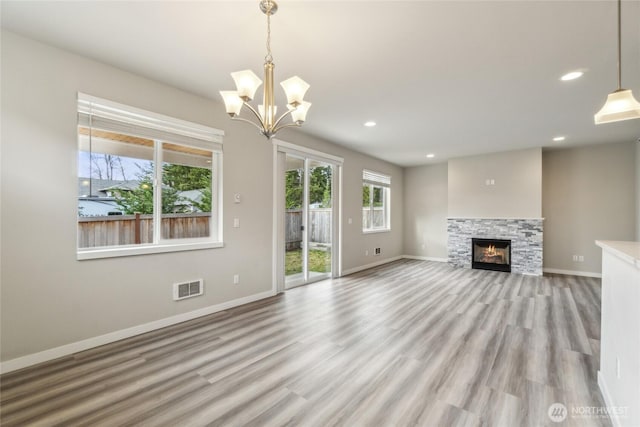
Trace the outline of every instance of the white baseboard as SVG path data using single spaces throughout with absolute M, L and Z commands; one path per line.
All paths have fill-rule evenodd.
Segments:
M 406 255 L 401 256 L 406 259 L 410 259 L 428 261 L 439 262 L 448 263 L 448 258 L 430 257 L 422 256 Z
M 399 260 L 403 258 L 403 256 L 395 256 L 397 257 L 388 258 L 372 263 L 356 267 L 342 271 L 342 276 L 349 275 L 361 271 L 372 268 L 392 262 Z
M 560 274 L 565 275 L 570 275 L 588 277 L 599 278 L 603 277 L 601 273 L 592 272 L 576 271 L 559 269 L 547 268 L 543 268 L 543 272 L 548 273 Z
M 597 375 L 597 380 L 605 405 L 608 408 L 612 408 L 615 406 L 612 400 L 607 387 L 603 376 L 602 375 L 600 370 L 598 370 Z M 620 420 L 615 414 L 611 413 L 609 417 L 614 427 L 622 427 Z
M 17 358 L 0 363 L 0 374 L 6 373 L 89 349 L 162 328 L 235 307 L 262 299 L 270 297 L 276 294 L 273 290 L 264 292 L 214 305 L 143 324 L 68 344 Z

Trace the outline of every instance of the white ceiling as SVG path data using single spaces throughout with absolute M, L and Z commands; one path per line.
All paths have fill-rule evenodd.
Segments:
M 279 0 L 279 11 L 272 19 L 272 44 L 277 82 L 297 74 L 312 85 L 306 97 L 313 105 L 302 130 L 365 153 L 405 166 L 439 162 L 452 157 L 524 148 L 554 146 L 552 136 L 566 135 L 564 146 L 637 140 L 640 135 L 640 119 L 595 126 L 592 117 L 616 86 L 616 1 L 309 1 Z M 229 72 L 250 68 L 260 75 L 265 51 L 266 18 L 258 9 L 258 1 L 48 1 L 1 1 L 2 27 L 217 101 L 219 90 L 235 88 Z M 623 85 L 640 98 L 640 0 L 623 1 Z M 562 83 L 558 77 L 576 68 L 586 71 L 581 79 Z M 363 122 L 374 119 L 379 126 L 365 129 Z M 425 159 L 427 152 L 436 154 L 435 159 Z M 283 109 L 282 97 L 277 100 Z

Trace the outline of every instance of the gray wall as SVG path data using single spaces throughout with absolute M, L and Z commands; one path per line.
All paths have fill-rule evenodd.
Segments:
M 448 174 L 448 216 L 468 218 L 541 218 L 541 148 L 536 148 L 453 159 L 449 161 Z M 486 185 L 486 179 L 493 179 L 496 185 Z
M 7 360 L 202 308 L 269 291 L 272 285 L 272 145 L 247 125 L 230 121 L 221 104 L 88 59 L 29 40 L 8 32 L 2 32 L 2 61 L 1 256 L 1 361 Z M 78 91 L 182 119 L 200 123 L 224 130 L 224 248 L 84 261 L 76 261 L 77 178 L 76 97 Z M 345 249 L 343 253 L 343 267 L 349 269 L 402 254 L 403 172 L 400 168 L 294 131 L 284 131 L 280 139 L 344 157 L 343 218 L 354 217 L 353 225 L 344 224 Z M 390 174 L 392 178 L 392 231 L 364 236 L 361 231 L 361 174 L 364 167 Z M 205 296 L 178 302 L 172 300 L 172 282 L 204 277 Z M 384 248 L 381 257 L 364 257 L 364 250 L 375 246 Z M 233 193 L 242 193 L 242 204 L 233 204 Z M 232 228 L 233 218 L 241 218 L 241 228 Z M 232 285 L 233 274 L 240 274 L 240 284 Z
M 404 238 L 404 253 L 408 255 L 433 258 L 447 259 L 447 205 L 448 201 L 447 190 L 447 180 L 448 170 L 447 163 L 415 167 L 405 169 Z
M 544 268 L 586 272 L 601 272 L 601 249 L 595 245 L 594 240 L 634 240 L 636 230 L 635 149 L 634 143 L 618 143 L 547 151 L 543 152 L 543 215 L 545 219 L 544 228 Z M 584 262 L 575 262 L 571 259 L 573 255 L 584 255 Z

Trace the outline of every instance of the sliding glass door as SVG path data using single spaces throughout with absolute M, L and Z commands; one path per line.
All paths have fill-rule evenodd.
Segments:
M 285 249 L 284 253 L 285 289 L 330 277 L 332 272 L 332 251 L 334 231 L 334 165 L 295 154 L 285 153 L 284 188 L 284 231 Z

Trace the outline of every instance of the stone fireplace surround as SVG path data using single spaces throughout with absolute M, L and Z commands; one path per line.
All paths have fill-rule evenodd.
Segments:
M 543 274 L 543 218 L 518 219 L 514 218 L 448 218 L 447 222 L 448 240 L 448 261 L 452 266 L 471 268 L 471 258 L 472 254 L 471 239 L 476 238 L 498 239 L 511 240 L 511 272 L 539 276 Z

